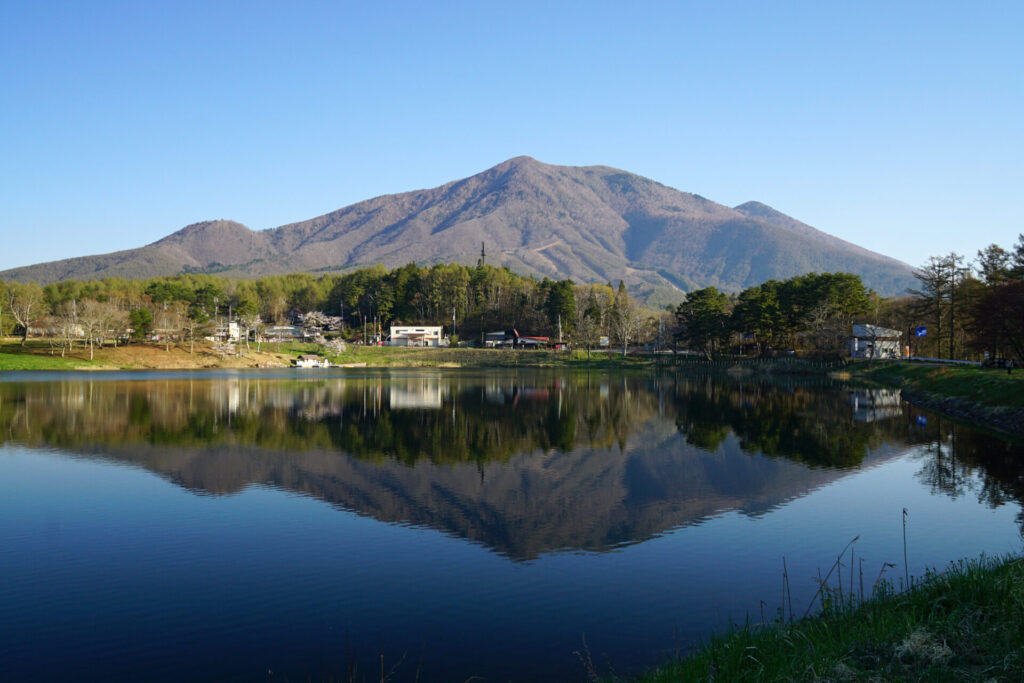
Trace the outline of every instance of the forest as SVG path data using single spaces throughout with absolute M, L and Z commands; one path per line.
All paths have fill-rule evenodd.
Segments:
M 516 328 L 523 334 L 565 339 L 581 350 L 605 344 L 626 350 L 630 345 L 647 344 L 649 348 L 692 351 L 710 357 L 725 353 L 760 355 L 783 352 L 840 355 L 855 323 L 869 323 L 900 331 L 912 355 L 965 360 L 1024 358 L 1024 237 L 1009 250 L 992 243 L 970 261 L 958 254 L 930 258 L 914 272 L 920 286 L 903 296 L 884 298 L 866 288 L 858 276 L 847 273 L 814 273 L 762 283 L 734 294 L 709 287 L 688 292 L 677 306 L 653 311 L 630 296 L 624 283 L 579 285 L 570 280 L 539 279 L 481 263 L 474 267 L 455 264 L 409 265 L 389 270 L 380 265 L 344 273 L 275 275 L 252 280 L 231 279 L 205 274 L 186 274 L 140 280 L 116 279 L 53 282 L 45 285 L 0 280 L 0 335 L 41 336 L 62 352 L 76 343 L 96 344 L 147 341 L 158 336 L 166 342 L 191 342 L 212 334 L 218 322 L 237 321 L 247 337 L 259 337 L 266 328 L 300 318 L 316 321 L 326 335 L 362 342 L 396 324 L 443 325 L 454 342 L 477 343 L 485 332 Z
M 1011 250 L 993 244 L 979 251 L 971 262 L 957 253 L 931 258 L 914 272 L 919 286 L 900 297 L 883 298 L 865 288 L 858 276 L 845 273 L 812 273 L 781 281 L 771 280 L 731 296 L 712 287 L 692 291 L 676 309 L 676 337 L 684 346 L 711 355 L 721 352 L 761 353 L 780 348 L 822 353 L 841 353 L 855 323 L 869 323 L 899 331 L 912 356 L 959 360 L 1024 359 L 1024 234 Z
M 45 337 L 62 348 L 82 340 L 97 342 L 144 341 L 155 335 L 187 343 L 210 334 L 217 323 L 231 319 L 256 336 L 268 327 L 297 319 L 299 313 L 324 321 L 324 332 L 362 342 L 378 330 L 386 334 L 389 325 L 410 324 L 442 325 L 453 340 L 478 341 L 484 332 L 516 327 L 522 334 L 572 337 L 578 345 L 596 346 L 604 336 L 626 345 L 649 336 L 657 313 L 645 310 L 630 297 L 624 284 L 586 285 L 520 276 L 503 267 L 442 264 L 427 267 L 410 264 L 390 271 L 381 266 L 360 269 L 344 274 L 287 274 L 251 280 L 230 279 L 204 274 L 187 274 L 141 280 L 107 279 L 90 281 L 61 281 L 44 285 L 0 281 L 0 334 L 19 334 L 24 342 L 30 334 Z

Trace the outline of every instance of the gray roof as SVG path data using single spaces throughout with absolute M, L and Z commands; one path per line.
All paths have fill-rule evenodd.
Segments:
M 900 331 L 875 325 L 865 324 L 854 324 L 852 330 L 852 336 L 859 338 L 879 339 L 890 338 L 899 338 L 902 334 Z

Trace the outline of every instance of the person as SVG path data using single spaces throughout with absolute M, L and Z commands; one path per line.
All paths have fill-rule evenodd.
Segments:
M 1006 364 L 1007 370 L 1007 374 L 1010 375 L 1012 374 L 1012 370 L 1014 366 L 1014 361 L 1013 359 L 1009 359 Z

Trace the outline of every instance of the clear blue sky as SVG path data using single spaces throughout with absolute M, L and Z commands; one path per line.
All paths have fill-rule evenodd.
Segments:
M 918 265 L 930 255 L 956 251 L 970 255 L 993 241 L 1009 248 L 1024 227 L 1018 203 L 1024 186 L 1024 2 L 803 2 L 436 2 L 176 2 L 0 2 L 0 268 L 140 246 L 199 220 L 230 217 L 258 230 L 303 220 L 372 196 L 434 186 L 525 153 L 549 164 L 610 164 L 731 206 L 753 198 L 833 234 Z

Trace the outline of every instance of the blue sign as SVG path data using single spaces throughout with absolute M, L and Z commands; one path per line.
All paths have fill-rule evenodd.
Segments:
M 926 416 L 920 415 L 916 417 L 916 424 L 919 426 L 927 426 L 927 420 Z
M 927 327 L 921 326 L 915 328 L 915 337 L 923 337 L 927 336 Z

